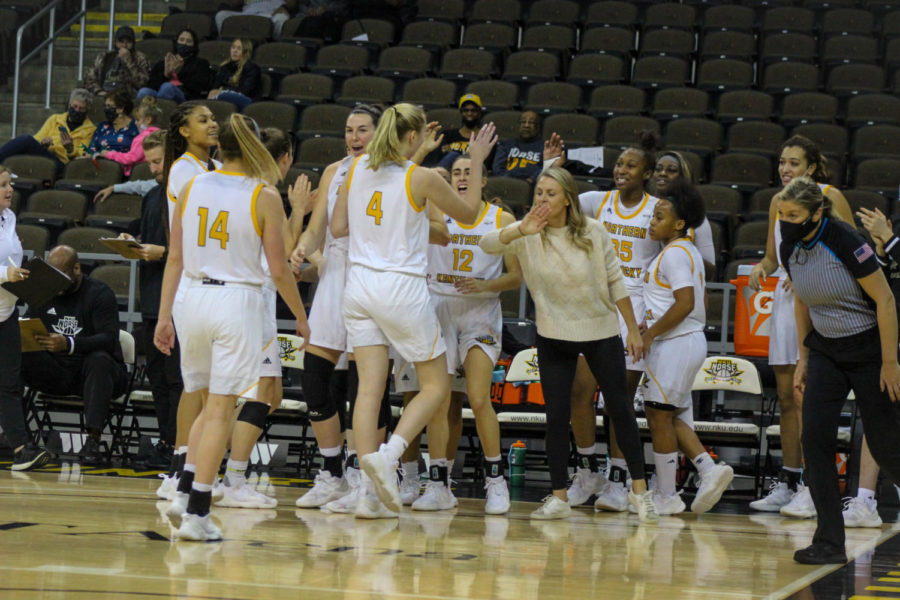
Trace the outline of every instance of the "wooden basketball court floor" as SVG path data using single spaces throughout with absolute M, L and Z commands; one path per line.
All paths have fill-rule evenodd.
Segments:
M 712 514 L 665 517 L 657 524 L 640 524 L 635 515 L 596 513 L 589 507 L 579 508 L 569 521 L 533 522 L 527 517 L 536 504 L 516 501 L 509 516 L 485 517 L 481 500 L 460 498 L 459 507 L 450 512 L 418 513 L 405 509 L 399 519 L 370 521 L 313 510 L 296 510 L 293 501 L 304 491 L 276 479 L 250 479 L 259 489 L 279 498 L 277 510 L 213 509 L 213 517 L 224 530 L 225 541 L 213 543 L 172 541 L 174 531 L 154 494 L 158 479 L 90 476 L 64 464 L 57 472 L 0 473 L 0 596 L 3 600 L 153 598 L 245 600 L 295 598 L 350 599 L 566 599 L 607 598 L 637 600 L 787 598 L 843 599 L 900 598 L 900 539 L 891 539 L 900 529 L 889 523 L 880 528 L 847 531 L 849 565 L 819 567 L 794 564 L 791 553 L 809 543 L 816 523 L 765 515 Z

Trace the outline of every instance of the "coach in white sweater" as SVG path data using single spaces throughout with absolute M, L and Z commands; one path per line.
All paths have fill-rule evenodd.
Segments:
M 565 518 L 571 514 L 566 495 L 568 476 L 570 396 L 578 355 L 583 354 L 604 395 L 606 410 L 613 423 L 632 476 L 632 494 L 630 498 L 642 520 L 655 520 L 658 516 L 645 484 L 642 447 L 631 401 L 627 396 L 623 347 L 616 312 L 617 306 L 628 326 L 627 350 L 631 354 L 642 356 L 643 349 L 639 330 L 625 286 L 615 248 L 603 225 L 581 213 L 576 183 L 565 169 L 551 168 L 541 175 L 535 189 L 534 206 L 523 220 L 485 235 L 479 244 L 485 252 L 493 254 L 515 254 L 520 262 L 525 280 L 536 304 L 537 348 L 547 421 L 546 446 L 553 493 L 531 516 L 537 519 Z

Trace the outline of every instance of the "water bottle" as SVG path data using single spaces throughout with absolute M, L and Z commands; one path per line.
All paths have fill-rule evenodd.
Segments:
M 509 455 L 510 479 L 510 485 L 514 487 L 523 487 L 525 480 L 525 472 L 526 444 L 519 440 L 511 445 Z

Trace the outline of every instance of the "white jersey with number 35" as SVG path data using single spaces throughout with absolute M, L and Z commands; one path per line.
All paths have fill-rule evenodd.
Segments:
M 184 274 L 193 279 L 211 278 L 218 281 L 262 285 L 268 279 L 263 267 L 262 231 L 256 217 L 257 199 L 265 184 L 243 174 L 214 171 L 194 177 L 188 185 L 182 208 Z
M 427 250 L 429 235 L 429 224 L 425 207 L 416 207 L 410 189 L 410 179 L 416 165 L 409 160 L 402 164 L 392 163 L 382 164 L 376 172 L 369 168 L 369 154 L 356 159 L 345 180 L 348 195 L 349 257 L 351 264 L 358 264 L 374 270 L 396 272 L 425 277 L 427 273 Z
M 622 205 L 619 192 L 615 190 L 606 192 L 587 192 L 578 196 L 585 216 L 594 218 L 601 222 L 610 234 L 623 271 L 625 285 L 631 295 L 640 295 L 642 287 L 642 274 L 654 257 L 659 251 L 662 245 L 649 237 L 649 226 L 658 198 L 645 193 L 637 207 L 627 208 Z

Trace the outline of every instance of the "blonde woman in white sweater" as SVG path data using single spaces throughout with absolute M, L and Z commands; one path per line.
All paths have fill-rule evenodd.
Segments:
M 537 346 L 547 421 L 546 445 L 553 492 L 531 516 L 536 519 L 564 518 L 572 514 L 565 495 L 568 476 L 570 396 L 578 355 L 583 354 L 606 399 L 607 410 L 614 425 L 632 476 L 631 502 L 636 508 L 642 521 L 659 519 L 644 479 L 643 453 L 632 405 L 626 393 L 625 362 L 616 309 L 620 311 L 629 329 L 626 344 L 629 354 L 638 357 L 643 355 L 642 341 L 615 250 L 607 232 L 596 220 L 585 218 L 579 205 L 577 188 L 571 175 L 561 168 L 550 168 L 541 175 L 535 189 L 534 206 L 522 220 L 485 235 L 479 246 L 489 254 L 516 254 L 536 306 Z

